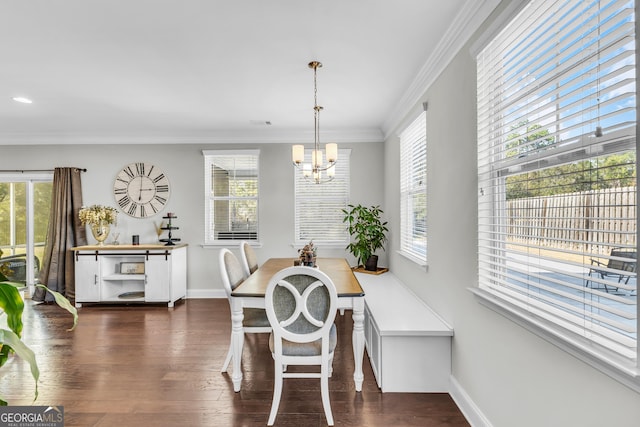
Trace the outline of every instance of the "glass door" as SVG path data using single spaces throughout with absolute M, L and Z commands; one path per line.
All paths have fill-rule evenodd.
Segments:
M 0 272 L 11 281 L 32 285 L 37 282 L 38 274 L 42 264 L 44 248 L 48 225 L 52 193 L 52 173 L 46 173 L 10 175 L 0 173 Z

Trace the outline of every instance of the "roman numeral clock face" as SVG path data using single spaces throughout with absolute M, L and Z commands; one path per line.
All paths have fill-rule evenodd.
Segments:
M 133 163 L 126 166 L 118 173 L 114 183 L 114 195 L 120 209 L 125 213 L 133 217 L 140 218 L 144 218 L 152 216 L 161 211 L 168 201 L 170 193 L 169 180 L 158 167 L 148 163 Z

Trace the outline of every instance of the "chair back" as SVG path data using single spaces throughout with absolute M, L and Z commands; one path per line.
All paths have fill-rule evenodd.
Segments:
M 27 278 L 27 259 L 26 254 L 20 254 L 16 255 L 11 255 L 0 259 L 0 267 L 4 267 L 4 274 L 9 281 L 18 282 L 26 282 Z M 34 255 L 33 260 L 34 277 L 37 278 L 40 270 L 40 263 L 38 257 Z
M 286 268 L 276 273 L 269 282 L 266 292 L 265 301 L 266 312 L 273 330 L 275 353 L 281 352 L 281 339 L 299 343 L 307 343 L 323 338 L 322 352 L 328 351 L 330 330 L 335 319 L 337 307 L 337 292 L 332 280 L 324 273 L 315 268 L 302 266 L 295 266 Z
M 240 251 L 242 260 L 242 264 L 245 276 L 247 277 L 258 269 L 258 263 L 257 258 L 255 252 L 251 246 L 247 241 L 242 241 L 240 244 Z
M 240 263 L 235 255 L 227 248 L 222 248 L 219 253 L 219 266 L 221 273 L 221 277 L 227 297 L 230 298 L 233 290 L 244 281 L 245 277 Z
M 610 253 L 611 259 L 610 257 L 607 264 L 607 268 L 623 271 L 630 272 L 635 272 L 637 263 L 637 252 L 633 250 L 618 248 L 613 248 Z M 619 258 L 630 258 L 630 260 L 622 259 Z

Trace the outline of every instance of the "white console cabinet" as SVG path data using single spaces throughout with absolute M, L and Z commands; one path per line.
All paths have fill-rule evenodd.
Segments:
M 72 248 L 75 255 L 75 273 L 76 307 L 81 307 L 83 303 L 97 303 L 101 302 L 116 303 L 146 302 L 151 303 L 167 303 L 169 307 L 173 307 L 176 301 L 186 296 L 187 244 L 180 244 L 175 246 L 149 245 L 81 246 Z

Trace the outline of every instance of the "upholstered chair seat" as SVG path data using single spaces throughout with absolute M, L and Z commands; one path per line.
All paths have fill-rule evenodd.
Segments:
M 322 345 L 322 340 L 319 339 L 310 343 L 299 343 L 286 340 L 283 340 L 282 345 L 282 349 L 283 355 L 290 356 L 317 356 L 321 355 Z M 333 353 L 337 344 L 337 332 L 335 324 L 333 324 L 330 331 L 329 342 L 329 352 Z M 269 347 L 272 353 L 274 352 L 274 338 L 272 333 L 269 339 Z

